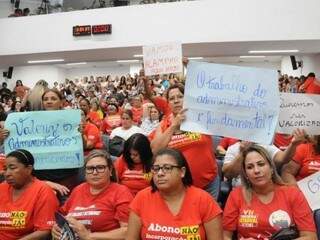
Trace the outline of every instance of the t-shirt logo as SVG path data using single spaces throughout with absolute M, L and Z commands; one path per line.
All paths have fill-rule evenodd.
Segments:
M 152 176 L 153 176 L 151 172 L 147 172 L 149 173 L 143 173 L 143 177 L 146 181 L 150 182 L 152 178 Z
M 271 213 L 271 214 L 269 217 L 269 222 L 272 227 L 276 229 L 279 229 L 289 227 L 291 224 L 291 219 L 289 215 L 286 211 L 281 210 L 277 210 L 277 211 Z
M 26 222 L 27 212 L 25 211 L 12 211 L 11 213 L 12 225 L 13 227 L 20 228 L 24 228 L 26 224 Z
M 1 228 L 12 229 L 18 229 L 25 228 L 26 225 L 27 211 L 10 211 L 12 212 L 8 212 L 0 213 L 0 230 Z
M 308 166 L 308 170 L 309 174 L 312 174 L 318 171 L 320 171 L 320 161 L 318 160 L 313 160 L 309 162 Z
M 179 240 L 201 240 L 201 237 L 199 231 L 199 225 L 195 225 L 176 227 L 168 226 L 157 224 L 151 223 L 148 228 L 148 232 L 146 234 L 146 239 L 167 239 L 169 237 L 180 237 Z
M 178 148 L 178 149 L 195 143 L 201 140 L 201 134 L 197 133 L 187 132 L 183 132 L 185 133 L 174 135 L 173 135 L 170 142 L 169 143 L 168 147 L 173 148 Z
M 243 210 L 242 214 L 240 214 L 239 221 L 239 225 L 243 227 L 256 227 L 258 223 L 257 216 L 254 211 L 255 210 L 245 209 L 247 210 Z

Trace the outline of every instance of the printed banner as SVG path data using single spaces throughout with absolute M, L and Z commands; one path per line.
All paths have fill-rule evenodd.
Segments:
M 188 65 L 184 101 L 184 108 L 188 109 L 187 114 L 187 119 L 181 126 L 181 130 L 196 132 L 213 135 L 217 135 L 231 137 L 263 144 L 271 144 L 278 120 L 279 108 L 279 95 L 277 73 L 275 70 L 264 69 L 195 62 L 190 62 Z
M 309 134 L 314 135 L 320 135 L 320 121 L 319 117 L 320 109 L 320 95 L 312 94 L 286 93 L 280 93 L 280 111 L 278 124 L 277 128 L 277 132 L 288 134 L 292 134 L 295 128 L 305 129 Z
M 180 43 L 164 43 L 166 44 L 161 44 L 146 46 L 143 47 L 143 57 L 144 63 L 145 75 L 149 76 L 153 75 L 169 73 L 178 73 L 183 71 L 182 56 L 182 47 Z
M 298 182 L 298 185 L 301 191 L 302 191 L 308 202 L 310 207 L 313 211 L 319 209 L 320 209 L 320 171 L 317 172 L 303 179 Z
M 5 141 L 5 153 L 7 154 L 16 149 L 25 149 L 31 152 L 35 159 L 35 169 L 39 170 L 44 169 L 78 168 L 83 166 L 83 146 L 81 134 L 78 130 L 80 122 L 80 110 L 60 110 L 58 111 L 41 111 L 14 113 L 9 114 L 7 119 L 5 122 L 5 128 L 10 131 L 10 135 Z

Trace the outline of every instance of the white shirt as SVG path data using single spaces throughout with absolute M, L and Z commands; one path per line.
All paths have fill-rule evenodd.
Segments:
M 122 127 L 118 127 L 113 130 L 112 131 L 110 135 L 110 139 L 111 139 L 116 136 L 118 136 L 126 140 L 131 136 L 136 133 L 140 133 L 144 134 L 144 132 L 141 128 L 134 125 L 131 128 L 127 129 L 123 129 Z

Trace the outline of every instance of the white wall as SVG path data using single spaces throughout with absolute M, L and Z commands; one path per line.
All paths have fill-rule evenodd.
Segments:
M 112 67 L 106 67 L 88 68 L 84 68 L 86 67 L 81 68 L 67 69 L 65 77 L 71 80 L 73 80 L 77 78 L 80 79 L 85 76 L 89 77 L 92 76 L 96 77 L 99 76 L 104 76 L 111 75 L 112 77 L 125 75 L 129 73 L 130 73 L 130 65 L 122 65 L 124 66 Z
M 49 65 L 34 66 L 14 67 L 12 79 L 8 79 L 6 82 L 8 83 L 8 87 L 12 89 L 15 85 L 16 80 L 20 79 L 27 86 L 32 88 L 38 80 L 43 79 L 47 81 L 52 88 L 54 81 L 60 82 L 64 82 L 66 78 L 71 80 L 80 79 L 86 76 L 88 77 L 93 76 L 95 77 L 100 76 L 104 76 L 111 75 L 112 77 L 125 75 L 130 73 L 133 77 L 134 73 L 139 73 L 140 67 L 141 69 L 141 64 L 125 64 L 121 66 L 95 67 L 85 67 L 69 69 L 66 69 L 59 66 Z M 243 63 L 228 63 L 226 64 L 241 66 L 248 66 L 262 68 L 267 68 L 276 70 L 280 69 L 281 65 L 280 62 L 253 62 L 247 63 L 241 62 Z M 2 76 L 2 72 L 9 69 L 0 69 L 0 84 L 6 80 Z
M 292 40 L 301 40 L 320 39 L 320 27 L 319 23 L 320 15 L 320 0 L 308 0 L 308 4 L 300 0 L 267 0 L 263 1 L 251 0 L 234 1 L 230 0 L 203 0 L 201 1 L 194 1 L 140 5 L 79 11 L 28 17 L 24 18 L 14 18 L 0 19 L 0 27 L 2 34 L 0 40 L 0 55 L 7 55 L 65 51 L 110 48 L 147 45 L 151 43 L 177 41 L 184 43 L 214 42 L 261 41 Z M 89 24 L 101 24 L 104 23 L 112 23 L 113 33 L 107 36 L 73 38 L 72 33 L 72 27 L 76 25 Z M 23 44 L 18 44 L 12 39 L 21 39 L 23 35 Z
M 14 67 L 12 78 L 7 80 L 8 86 L 9 88 L 13 88 L 15 85 L 16 80 L 22 80 L 23 84 L 31 88 L 35 85 L 35 83 L 41 79 L 43 79 L 47 81 L 52 88 L 54 81 L 61 82 L 65 80 L 66 73 L 65 69 L 54 66 L 45 65 L 43 66 L 32 66 L 18 67 Z M 0 81 L 5 81 L 5 80 L 2 76 L 2 72 L 8 70 L 6 69 L 4 70 L 0 70 L 1 72 Z
M 298 68 L 297 70 L 293 70 L 292 67 L 291 61 L 289 56 L 283 58 L 281 62 L 281 71 L 283 74 L 287 74 L 291 76 L 309 75 L 307 73 L 314 72 L 319 78 L 320 74 L 320 54 L 316 54 L 318 55 L 302 56 L 296 56 L 296 61 L 302 61 L 303 63 L 303 68 Z
M 279 62 L 239 62 L 237 63 L 229 63 L 227 64 L 232 65 L 248 67 L 264 68 L 268 69 L 279 70 L 281 69 L 281 63 Z

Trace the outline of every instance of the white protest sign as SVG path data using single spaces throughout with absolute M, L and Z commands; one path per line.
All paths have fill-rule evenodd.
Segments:
M 161 44 L 146 46 L 143 47 L 143 55 L 145 74 L 148 76 L 160 74 L 171 73 L 178 73 L 183 71 L 182 58 L 182 47 L 180 43 L 164 43 L 166 44 Z
M 320 134 L 320 121 L 319 117 L 320 109 L 320 95 L 312 94 L 286 93 L 280 93 L 280 111 L 278 124 L 277 128 L 277 132 L 288 134 L 292 134 L 295 128 L 300 128 L 304 129 L 310 134 L 316 135 Z
M 206 63 L 189 62 L 188 66 L 184 100 L 184 108 L 188 108 L 187 115 L 187 120 L 181 125 L 181 129 L 187 131 L 198 132 L 206 134 L 226 136 L 264 144 L 270 144 L 272 140 L 278 120 L 279 108 L 279 96 L 277 72 L 273 70 L 243 67 Z
M 310 207 L 313 211 L 319 209 L 320 209 L 320 171 L 317 172 L 303 179 L 298 182 L 298 185 L 301 191 L 302 191 L 308 202 Z

